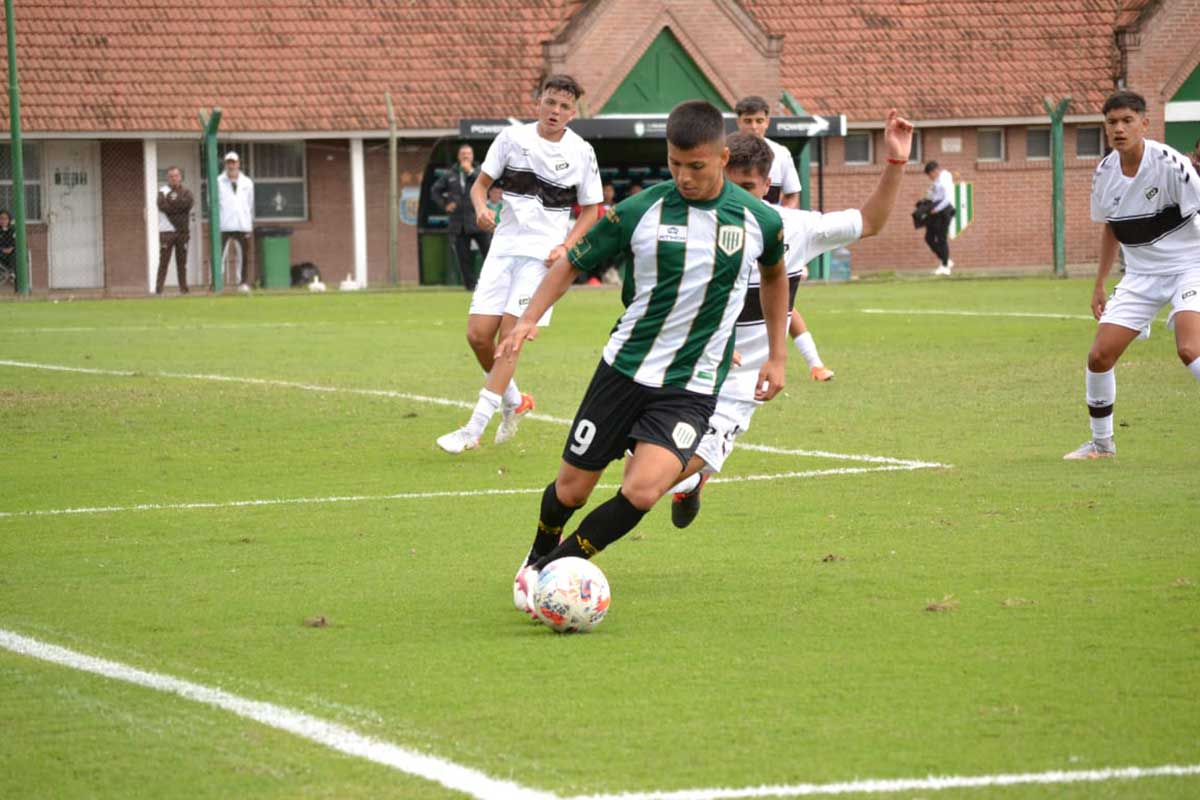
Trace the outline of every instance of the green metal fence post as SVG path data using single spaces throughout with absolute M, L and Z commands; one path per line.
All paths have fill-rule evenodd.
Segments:
M 1049 98 L 1043 99 L 1043 104 L 1051 119 L 1051 150 L 1053 169 L 1053 245 L 1054 273 L 1056 277 L 1066 277 L 1065 266 L 1065 207 L 1063 133 L 1063 118 L 1072 97 L 1067 96 L 1053 106 Z
M 16 47 L 13 4 L 12 0 L 5 0 L 6 25 L 10 104 L 10 142 L 13 192 L 13 219 L 15 227 L 15 251 L 16 291 L 20 294 L 29 294 L 31 290 L 31 280 L 26 233 L 26 219 L 22 139 L 20 113 L 20 96 L 16 57 Z
M 210 269 L 213 293 L 220 293 L 223 289 L 223 268 L 221 248 L 218 176 L 220 167 L 217 150 L 217 133 L 222 113 L 221 108 L 215 107 L 207 118 L 204 112 L 200 112 L 200 121 L 204 132 L 205 170 L 208 192 L 210 261 Z M 244 258 L 250 258 L 249 254 L 244 254 Z

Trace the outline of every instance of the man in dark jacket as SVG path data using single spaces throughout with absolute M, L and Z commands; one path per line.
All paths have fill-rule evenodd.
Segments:
M 163 289 L 172 252 L 175 256 L 178 287 L 181 294 L 189 293 L 186 273 L 188 244 L 190 233 L 190 214 L 194 201 L 192 193 L 183 186 L 181 169 L 172 166 L 167 172 L 167 185 L 160 189 L 157 199 L 157 205 L 160 212 L 160 255 L 155 292 L 161 296 Z
M 474 290 L 477 278 L 471 246 L 472 239 L 477 244 L 482 258 L 486 258 L 492 235 L 478 228 L 470 195 L 470 191 L 479 174 L 479 168 L 475 165 L 473 148 L 467 144 L 462 144 L 457 151 L 457 163 L 437 180 L 431 190 L 432 199 L 449 215 L 449 240 L 457 258 L 464 286 L 469 292 Z

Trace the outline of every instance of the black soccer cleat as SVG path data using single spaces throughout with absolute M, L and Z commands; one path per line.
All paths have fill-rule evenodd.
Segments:
M 703 487 L 709 478 L 709 474 L 702 474 L 700 481 L 694 489 L 688 492 L 678 492 L 673 495 L 671 511 L 672 522 L 676 528 L 682 529 L 687 527 L 694 521 L 700 510 L 701 505 L 700 494 Z

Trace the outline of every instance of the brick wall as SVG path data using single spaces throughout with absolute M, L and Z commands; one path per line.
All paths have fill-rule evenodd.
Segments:
M 1200 62 L 1200 0 L 1170 0 L 1155 6 L 1131 37 L 1132 41 L 1126 46 L 1126 87 L 1145 95 L 1150 123 L 1149 137 L 1162 142 L 1164 138 L 1164 105 Z
M 1005 127 L 1006 159 L 1000 162 L 978 161 L 975 128 L 922 128 L 922 163 L 908 166 L 894 212 L 882 234 L 852 246 L 852 266 L 855 272 L 890 270 L 932 271 L 937 261 L 923 241 L 924 230 L 913 229 L 910 215 L 914 204 L 928 190 L 929 182 L 922 170 L 924 161 L 935 160 L 953 173 L 956 181 L 974 183 L 974 223 L 950 244 L 951 254 L 958 269 L 1051 267 L 1052 261 L 1052 169 L 1050 160 L 1026 160 L 1025 126 Z M 1098 159 L 1076 157 L 1075 125 L 1065 126 L 1066 251 L 1068 265 L 1094 265 L 1098 259 L 1099 231 L 1090 221 L 1089 204 L 1091 176 Z M 875 164 L 863 166 L 844 165 L 844 139 L 826 140 L 825 210 L 859 207 L 876 187 L 884 158 L 881 132 L 875 131 Z M 944 153 L 945 138 L 958 138 L 962 152 Z M 815 165 L 812 170 L 814 193 L 817 173 Z

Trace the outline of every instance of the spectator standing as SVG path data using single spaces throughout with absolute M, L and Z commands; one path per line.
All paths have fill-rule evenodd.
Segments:
M 463 144 L 458 148 L 455 165 L 437 180 L 431 190 L 432 197 L 449 216 L 449 238 L 457 259 L 464 286 L 467 290 L 474 291 L 477 278 L 471 246 L 472 240 L 478 248 L 482 258 L 486 259 L 492 236 L 478 226 L 470 196 L 470 190 L 479 175 L 479 168 L 474 162 L 474 150 L 469 144 Z
M 954 263 L 949 256 L 948 235 L 949 226 L 955 215 L 953 178 L 951 173 L 943 168 L 935 161 L 929 161 L 923 169 L 932 182 L 926 196 L 933 204 L 926 226 L 925 242 L 939 259 L 939 265 L 934 271 L 935 275 L 950 276 Z
M 158 296 L 162 294 L 171 257 L 174 252 L 178 287 L 181 294 L 189 293 L 186 271 L 187 263 L 187 252 L 190 235 L 190 213 L 194 204 L 194 196 L 183 184 L 182 171 L 173 165 L 167 171 L 167 185 L 160 188 L 156 204 L 159 210 L 160 254 L 155 291 Z
M 240 171 L 240 157 L 235 151 L 229 151 L 224 158 L 225 170 L 218 179 L 220 211 L 220 226 L 223 254 L 230 240 L 237 240 L 242 252 L 240 282 L 237 291 L 248 294 L 255 282 L 252 244 L 254 208 L 254 182 Z
M 12 222 L 11 214 L 6 210 L 0 210 L 0 282 L 11 280 L 16 289 L 15 256 L 16 245 L 15 236 L 16 229 Z

